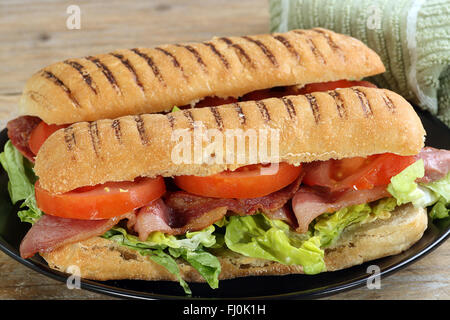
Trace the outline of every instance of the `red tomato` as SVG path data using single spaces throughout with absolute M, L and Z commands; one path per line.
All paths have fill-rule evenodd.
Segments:
M 305 94 L 313 92 L 333 90 L 337 88 L 345 88 L 354 86 L 358 86 L 371 87 L 376 88 L 376 85 L 372 84 L 371 82 L 365 81 L 356 81 L 340 80 L 338 81 L 318 83 L 313 83 L 305 85 L 304 87 L 299 90 L 298 94 Z
M 106 219 L 121 215 L 143 206 L 152 201 L 161 197 L 165 192 L 165 183 L 161 176 L 156 178 L 140 178 L 135 181 L 129 182 L 111 182 L 91 187 L 85 187 L 61 194 L 53 194 L 40 187 L 39 180 L 35 185 L 35 192 L 37 204 L 40 209 L 47 214 L 67 218 L 91 220 Z
M 33 130 L 31 133 L 28 144 L 30 149 L 36 156 L 38 152 L 43 143 L 47 140 L 48 137 L 56 131 L 62 128 L 69 126 L 69 124 L 59 125 L 55 125 L 53 124 L 49 125 L 47 124 L 43 121 L 41 121 Z
M 416 161 L 414 156 L 401 156 L 389 153 L 384 154 L 375 155 L 364 158 L 358 157 L 339 160 L 331 160 L 312 163 L 305 168 L 306 173 L 302 181 L 305 185 L 327 187 L 334 191 L 348 189 L 350 188 L 356 190 L 367 189 L 371 189 L 377 186 L 382 186 L 390 184 L 390 179 Z
M 175 177 L 175 184 L 182 189 L 190 193 L 207 197 L 222 198 L 255 198 L 267 195 L 281 189 L 295 181 L 299 176 L 302 170 L 301 166 L 295 166 L 284 163 L 280 163 L 276 172 L 262 173 L 262 168 L 267 167 L 262 165 L 256 165 L 246 166 L 234 171 L 227 171 L 217 174 L 205 177 L 193 176 L 179 176 Z

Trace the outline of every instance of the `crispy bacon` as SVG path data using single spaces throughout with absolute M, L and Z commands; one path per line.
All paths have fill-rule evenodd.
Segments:
M 272 214 L 280 216 L 279 209 L 283 207 L 293 196 L 298 189 L 301 181 L 301 176 L 298 180 L 283 189 L 262 197 L 246 199 L 229 199 L 211 198 L 194 195 L 183 191 L 178 191 L 170 193 L 165 197 L 165 203 L 177 213 L 178 220 L 173 224 L 184 224 L 186 217 L 192 218 L 219 207 L 225 207 L 234 214 L 241 215 L 251 215 L 261 211 L 270 216 Z M 293 218 L 287 215 L 283 215 L 283 219 L 289 223 L 294 224 Z
M 7 123 L 7 127 L 8 131 L 7 133 L 9 138 L 14 146 L 28 159 L 34 163 L 34 155 L 31 151 L 28 144 L 31 133 L 33 130 L 41 121 L 38 117 L 30 116 L 22 116 L 12 120 Z

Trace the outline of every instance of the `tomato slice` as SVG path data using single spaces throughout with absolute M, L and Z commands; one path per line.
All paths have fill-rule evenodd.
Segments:
M 217 174 L 205 177 L 193 176 L 179 176 L 175 177 L 175 184 L 182 189 L 190 193 L 207 197 L 222 198 L 238 198 L 240 199 L 261 197 L 279 190 L 295 181 L 299 176 L 302 170 L 301 166 L 295 166 L 285 163 L 279 163 L 278 169 L 273 172 L 268 172 L 264 173 L 263 169 L 271 170 L 265 165 L 252 165 L 243 167 L 233 171 L 227 171 Z
M 359 157 L 337 160 L 320 161 L 308 165 L 305 169 L 306 173 L 302 181 L 305 185 L 328 187 L 332 191 L 337 191 L 351 188 L 355 190 L 371 189 L 377 186 L 382 186 L 390 184 L 390 179 L 416 161 L 414 156 L 401 156 L 390 153 L 374 155 L 365 158 Z
M 61 194 L 53 194 L 43 189 L 37 180 L 35 187 L 35 192 L 37 204 L 40 209 L 47 214 L 67 218 L 91 220 L 106 219 L 121 215 L 143 206 L 152 201 L 161 197 L 166 191 L 163 177 L 155 178 L 139 178 L 134 181 L 128 182 L 111 182 L 91 187 L 85 187 Z
M 69 124 L 60 125 L 50 124 L 52 125 L 47 124 L 43 121 L 41 121 L 33 130 L 30 135 L 29 141 L 28 142 L 30 150 L 35 154 L 33 155 L 37 155 L 38 152 L 43 143 L 47 140 L 48 137 L 56 131 L 62 128 L 69 126 Z
M 313 92 L 333 90 L 337 88 L 346 88 L 356 86 L 360 86 L 376 88 L 377 86 L 370 82 L 366 81 L 354 81 L 344 80 L 340 80 L 338 81 L 327 82 L 319 83 L 313 83 L 305 85 L 304 87 L 299 90 L 298 94 L 305 94 Z

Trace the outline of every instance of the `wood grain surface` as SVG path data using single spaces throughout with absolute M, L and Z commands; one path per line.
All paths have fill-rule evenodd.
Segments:
M 214 36 L 265 33 L 269 31 L 269 21 L 268 4 L 266 0 L 155 1 L 63 1 L 1 0 L 0 5 L 0 124 L 2 129 L 7 120 L 14 117 L 17 101 L 26 80 L 34 72 L 50 63 L 72 57 L 78 57 L 111 51 L 120 48 L 130 48 L 140 46 L 155 46 L 159 44 L 168 43 L 207 40 Z M 335 295 L 325 299 L 450 299 L 450 241 L 448 241 L 423 259 L 388 277 L 381 279 L 381 290 L 370 290 L 365 287 Z M 77 289 L 68 289 L 65 284 L 55 281 L 31 270 L 0 252 L 0 299 L 111 299 L 111 297 Z M 67 6 L 77 4 L 81 10 L 81 30 L 69 30 L 66 26 Z

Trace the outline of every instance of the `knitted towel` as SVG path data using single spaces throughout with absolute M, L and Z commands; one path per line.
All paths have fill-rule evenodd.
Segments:
M 358 38 L 379 54 L 383 61 L 387 70 L 384 74 L 376 76 L 371 79 L 379 86 L 393 90 L 423 108 L 428 110 L 439 118 L 450 128 L 450 0 L 399 0 L 393 1 L 379 0 L 270 0 L 271 32 L 284 32 L 291 29 L 300 28 L 307 29 L 317 27 L 323 27 Z

